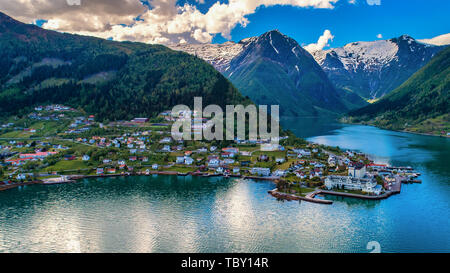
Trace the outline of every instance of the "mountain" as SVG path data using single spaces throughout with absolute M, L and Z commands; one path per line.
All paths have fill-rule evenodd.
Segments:
M 375 103 L 358 110 L 349 113 L 351 122 L 362 122 L 372 124 L 390 129 L 439 134 L 443 131 L 450 132 L 450 46 L 439 53 L 425 66 L 399 87 Z
M 330 49 L 311 52 L 314 57 L 336 87 L 340 89 L 355 93 L 366 99 L 378 99 L 395 89 L 426 64 L 439 52 L 446 47 L 426 44 L 417 41 L 408 35 L 404 35 L 400 37 L 387 40 L 382 40 L 371 42 L 356 42 L 348 44 L 341 48 Z
M 173 49 L 184 51 L 202 58 L 213 65 L 219 71 L 229 78 L 242 94 L 249 97 L 257 104 L 268 105 L 279 104 L 281 116 L 315 116 L 323 114 L 340 113 L 345 112 L 350 107 L 363 106 L 364 102 L 357 96 L 346 95 L 349 99 L 344 102 L 342 96 L 335 89 L 327 76 L 311 55 L 294 40 L 274 29 L 257 37 L 248 38 L 236 43 L 230 42 L 220 45 L 213 44 L 207 45 L 180 45 L 172 46 Z
M 164 46 L 125 42 L 116 42 L 90 37 L 67 34 L 42 29 L 36 26 L 24 24 L 0 13 L 0 113 L 4 116 L 15 114 L 24 114 L 36 104 L 59 103 L 81 109 L 94 114 L 101 120 L 129 119 L 136 116 L 152 116 L 177 104 L 184 104 L 192 106 L 194 96 L 202 96 L 204 105 L 217 104 L 223 107 L 228 104 L 249 103 L 248 99 L 244 98 L 230 82 L 210 65 L 195 56 L 172 50 Z
M 448 33 L 429 39 L 425 39 L 417 40 L 420 42 L 433 45 L 440 45 L 438 46 L 446 45 L 450 45 L 450 33 Z

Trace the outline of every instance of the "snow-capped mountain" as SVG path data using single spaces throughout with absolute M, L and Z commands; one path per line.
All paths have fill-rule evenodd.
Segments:
M 313 57 L 294 40 L 274 29 L 257 37 L 246 38 L 238 43 L 227 42 L 221 45 L 181 45 L 173 46 L 172 49 L 184 51 L 195 55 L 209 62 L 219 71 L 229 78 L 243 94 L 250 97 L 255 103 L 265 105 L 279 104 L 281 114 L 286 115 L 317 115 L 321 112 L 342 112 L 347 110 L 339 95 L 320 66 L 316 62 Z
M 231 41 L 221 44 L 179 44 L 170 46 L 171 49 L 179 51 L 183 51 L 196 56 L 203 59 L 214 66 L 219 72 L 225 72 L 229 65 L 232 59 L 238 55 L 243 49 L 245 43 L 241 41 L 242 42 L 236 43 Z
M 311 52 L 311 53 L 336 87 L 342 89 L 354 92 L 365 98 L 370 99 L 380 98 L 402 84 L 405 81 L 414 73 L 430 61 L 433 56 L 445 47 L 431 45 L 418 42 L 413 38 L 407 35 L 403 35 L 402 37 L 371 42 L 356 42 L 348 44 L 340 48 Z

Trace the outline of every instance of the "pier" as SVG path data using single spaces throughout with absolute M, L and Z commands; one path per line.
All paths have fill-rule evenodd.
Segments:
M 296 201 L 304 201 L 314 203 L 331 205 L 334 201 L 322 199 L 318 199 L 314 198 L 316 194 L 320 193 L 314 192 L 312 193 L 316 193 L 313 195 L 309 194 L 304 197 L 292 194 L 283 193 L 278 191 L 278 189 L 275 189 L 268 192 L 270 194 L 274 197 L 285 200 L 291 201 L 295 200 Z

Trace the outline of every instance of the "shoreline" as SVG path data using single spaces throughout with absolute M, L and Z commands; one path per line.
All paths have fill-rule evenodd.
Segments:
M 60 178 L 60 180 L 38 180 L 20 183 L 4 185 L 0 186 L 0 192 L 5 191 L 23 186 L 40 184 L 38 185 L 54 185 L 76 183 L 82 179 L 101 178 L 124 177 L 138 177 L 142 176 L 163 175 L 167 175 L 184 177 L 189 176 L 206 177 L 204 178 L 212 177 L 237 178 L 241 178 L 245 180 L 249 179 L 254 180 L 271 181 L 275 183 L 280 178 L 270 177 L 242 176 L 243 175 L 232 175 L 214 174 L 198 172 L 193 172 L 183 173 L 172 171 L 152 171 L 148 173 L 141 172 L 133 174 L 129 173 L 114 174 L 98 175 L 70 175 Z
M 360 123 L 349 122 L 345 122 L 340 119 L 339 118 L 338 122 L 343 124 L 356 125 L 372 126 L 373 127 L 384 130 L 395 132 L 407 133 L 417 135 L 428 136 L 437 137 L 450 138 L 450 136 L 446 135 L 440 135 L 428 133 L 414 132 L 409 131 L 405 130 L 398 130 L 390 129 L 383 127 L 377 126 L 372 124 Z
M 53 185 L 78 183 L 78 181 L 83 179 L 102 178 L 125 177 L 138 177 L 143 176 L 164 175 L 184 177 L 189 176 L 205 177 L 206 178 L 210 177 L 239 178 L 253 180 L 270 181 L 274 183 L 280 180 L 280 178 L 272 177 L 258 177 L 254 176 L 232 175 L 214 174 L 199 172 L 193 172 L 183 173 L 171 171 L 152 171 L 148 173 L 141 172 L 133 174 L 129 173 L 98 175 L 75 175 L 63 177 L 59 180 L 51 181 L 53 180 L 39 180 L 21 183 L 0 186 L 0 192 L 21 187 L 21 186 L 34 185 L 46 185 L 48 186 Z M 273 190 L 268 191 L 268 194 L 278 199 L 290 201 L 304 201 L 312 203 L 329 205 L 333 204 L 333 200 L 321 199 L 315 199 L 317 195 L 329 195 L 370 200 L 379 200 L 386 199 L 391 196 L 400 193 L 400 187 L 394 190 L 389 191 L 377 196 L 355 194 L 351 193 L 339 192 L 323 190 L 319 189 L 309 193 L 305 196 L 301 196 L 293 194 L 285 193 L 281 192 L 276 188 Z
M 326 204 L 328 205 L 333 204 L 333 200 L 321 199 L 314 198 L 318 195 L 329 195 L 360 199 L 369 200 L 381 200 L 386 199 L 393 195 L 400 194 L 400 190 L 388 191 L 380 195 L 365 195 L 349 193 L 323 190 L 317 190 L 307 194 L 306 196 L 298 196 L 298 195 L 279 192 L 278 189 L 273 189 L 275 190 L 268 191 L 269 194 L 278 199 L 290 201 L 303 201 L 320 204 Z

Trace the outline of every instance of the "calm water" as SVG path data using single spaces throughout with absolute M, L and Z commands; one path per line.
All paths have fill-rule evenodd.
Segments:
M 401 194 L 382 201 L 365 201 L 350 199 L 334 198 L 335 202 L 330 206 L 306 203 L 276 201 L 266 193 L 275 186 L 269 182 L 244 181 L 233 179 L 160 176 L 87 180 L 77 184 L 46 186 L 32 186 L 0 193 L 0 252 L 369 252 L 366 248 L 368 241 L 379 241 L 382 252 L 450 252 L 450 139 L 430 137 L 392 132 L 364 126 L 345 126 L 329 122 L 323 123 L 316 121 L 284 120 L 295 132 L 315 142 L 359 150 L 371 154 L 380 162 L 412 166 L 422 173 L 423 184 L 404 185 Z

